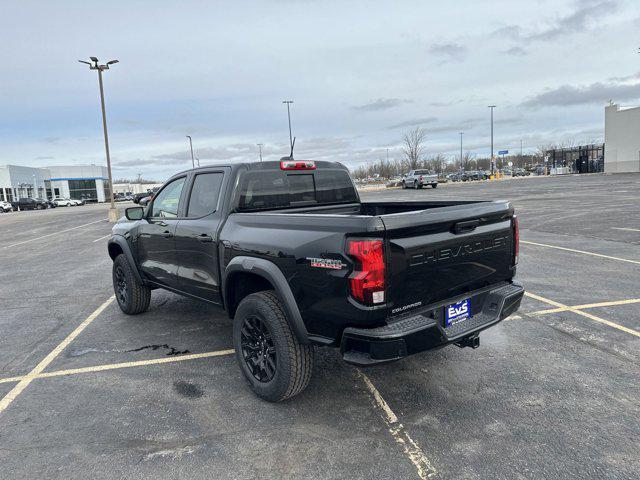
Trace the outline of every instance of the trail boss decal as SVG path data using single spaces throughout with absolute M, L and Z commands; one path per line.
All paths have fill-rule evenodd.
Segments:
M 318 258 L 306 257 L 310 262 L 311 267 L 319 268 L 334 269 L 336 270 L 341 269 L 346 266 L 341 260 L 329 259 Z

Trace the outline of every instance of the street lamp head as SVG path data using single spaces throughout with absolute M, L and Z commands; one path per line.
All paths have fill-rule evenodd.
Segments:
M 97 63 L 99 60 L 98 61 L 97 57 L 89 57 L 93 62 Z
M 113 60 L 111 60 L 107 62 L 107 65 L 111 65 L 114 64 L 119 63 L 119 60 L 115 59 Z

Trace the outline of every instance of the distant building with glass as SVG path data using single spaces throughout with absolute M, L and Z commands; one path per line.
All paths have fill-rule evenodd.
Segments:
M 91 165 L 57 166 L 38 168 L 13 165 L 0 166 L 0 200 L 13 201 L 19 198 L 34 198 L 51 199 L 59 197 L 84 200 L 88 202 L 106 202 L 109 198 L 108 174 L 106 167 Z
M 545 158 L 548 167 L 552 173 L 597 173 L 605 171 L 605 144 L 591 144 L 579 146 L 554 149 L 546 151 Z

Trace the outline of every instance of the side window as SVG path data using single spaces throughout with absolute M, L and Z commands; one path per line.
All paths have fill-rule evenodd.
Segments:
M 196 175 L 190 196 L 187 217 L 201 217 L 212 213 L 216 210 L 224 173 L 216 173 L 208 173 Z
M 162 217 L 173 218 L 177 217 L 179 202 L 186 177 L 182 177 L 173 181 L 167 185 L 160 192 L 153 200 L 151 217 Z

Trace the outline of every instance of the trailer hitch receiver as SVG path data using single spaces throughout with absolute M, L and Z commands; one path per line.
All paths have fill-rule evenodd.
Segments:
M 470 347 L 474 349 L 479 347 L 480 345 L 479 332 L 471 335 L 467 336 L 456 342 L 453 343 L 460 348 Z

